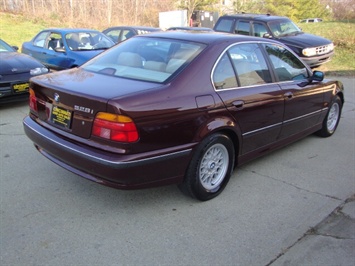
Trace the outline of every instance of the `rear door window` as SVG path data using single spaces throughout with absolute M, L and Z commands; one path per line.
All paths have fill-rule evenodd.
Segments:
M 232 30 L 233 25 L 234 23 L 234 19 L 230 19 L 224 18 L 226 19 L 220 19 L 218 23 L 215 28 L 215 31 L 226 32 L 231 32 Z
M 228 51 L 232 60 L 233 65 L 236 70 L 240 86 L 250 86 L 263 84 L 267 83 L 271 83 L 271 76 L 264 57 L 261 51 L 260 46 L 256 43 L 250 43 L 246 44 L 240 44 L 233 47 Z
M 239 44 L 232 47 L 221 57 L 215 68 L 212 76 L 214 85 L 217 90 L 239 87 L 244 87 L 260 85 L 272 82 L 271 75 L 268 67 L 259 45 L 256 43 L 250 43 L 246 44 Z
M 114 29 L 106 33 L 107 36 L 116 43 L 120 41 L 119 36 L 120 38 L 120 34 L 122 30 L 120 29 Z
M 132 37 L 135 35 L 134 31 L 129 29 L 125 29 L 127 30 L 123 30 L 121 38 L 119 41 L 123 41 Z
M 250 23 L 247 21 L 238 21 L 235 29 L 235 33 L 238 34 L 245 35 L 249 35 L 250 31 Z
M 232 64 L 227 52 L 221 58 L 215 68 L 213 74 L 213 83 L 216 89 L 218 90 L 238 87 L 238 85 L 235 72 Z
M 49 37 L 47 44 L 45 48 L 49 49 L 50 50 L 55 50 L 57 48 L 62 48 L 63 46 L 62 38 L 60 34 L 52 32 Z

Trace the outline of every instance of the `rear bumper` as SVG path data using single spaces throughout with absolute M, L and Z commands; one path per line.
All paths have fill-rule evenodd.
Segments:
M 41 154 L 62 167 L 78 175 L 95 182 L 111 187 L 123 189 L 134 189 L 159 186 L 182 182 L 187 167 L 190 160 L 192 148 L 184 146 L 162 151 L 157 151 L 141 154 L 127 155 L 112 153 L 75 143 L 60 136 L 41 126 L 28 116 L 23 121 L 24 130 L 27 136 L 33 141 L 35 146 Z

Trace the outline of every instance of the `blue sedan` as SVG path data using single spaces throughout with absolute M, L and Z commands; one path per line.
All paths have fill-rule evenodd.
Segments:
M 102 33 L 98 31 L 89 29 L 58 29 L 53 28 L 44 30 L 37 34 L 31 41 L 22 43 L 22 52 L 35 58 L 50 68 L 56 70 L 61 70 L 76 67 L 81 65 L 98 54 L 114 45 L 113 41 Z

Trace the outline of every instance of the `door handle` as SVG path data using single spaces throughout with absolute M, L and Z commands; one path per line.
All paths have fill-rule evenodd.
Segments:
M 288 100 L 292 99 L 293 97 L 294 96 L 292 92 L 286 92 L 284 95 L 284 97 Z
M 237 100 L 232 103 L 234 107 L 236 107 L 238 109 L 242 109 L 244 104 L 244 101 L 240 100 Z

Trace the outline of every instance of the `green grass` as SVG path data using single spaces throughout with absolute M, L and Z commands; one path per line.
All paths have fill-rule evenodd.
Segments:
M 327 72 L 332 75 L 348 75 L 355 76 L 355 21 L 351 21 L 335 22 L 329 21 L 331 22 L 311 23 L 299 24 L 303 31 L 306 32 L 325 37 L 326 38 L 332 40 L 335 46 L 335 54 L 332 60 L 319 68 L 321 70 Z
M 50 26 L 49 24 L 45 24 L 44 22 L 40 22 L 32 21 L 21 16 L 17 15 L 10 14 L 4 13 L 0 13 L 0 38 L 2 39 L 11 45 L 17 45 L 20 49 L 23 42 L 31 40 L 34 36 L 37 33 L 41 30 L 46 28 Z
M 335 54 L 332 60 L 318 68 L 320 70 L 332 75 L 340 75 L 355 76 L 355 21 L 334 22 L 330 21 L 331 22 L 311 23 L 300 23 L 299 25 L 303 31 L 328 38 L 334 42 L 335 46 Z M 44 20 L 34 17 L 30 17 L 30 18 L 18 15 L 0 12 L 0 38 L 12 45 L 17 45 L 20 49 L 23 42 L 31 40 L 40 30 L 51 27 L 69 27 L 58 19 L 48 20 Z

